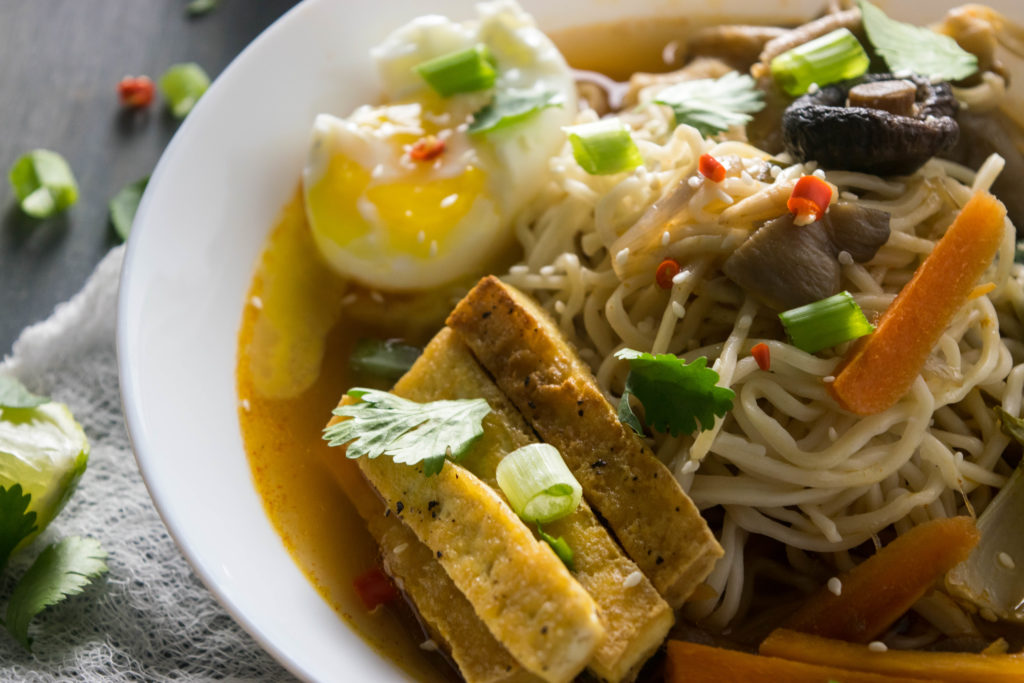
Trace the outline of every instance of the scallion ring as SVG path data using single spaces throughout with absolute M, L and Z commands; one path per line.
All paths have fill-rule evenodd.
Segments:
M 642 164 L 643 159 L 631 135 L 629 128 L 616 118 L 611 118 L 564 128 L 572 147 L 574 157 L 579 165 L 590 175 L 608 175 L 630 170 Z
M 443 97 L 449 97 L 456 94 L 483 90 L 493 87 L 497 76 L 493 58 L 488 48 L 483 44 L 478 44 L 472 47 L 442 55 L 419 64 L 413 68 L 427 83 L 430 87 Z
M 833 296 L 780 313 L 779 317 L 794 346 L 810 353 L 867 335 L 874 330 L 874 326 L 868 321 L 863 312 L 850 293 L 845 291 Z
M 497 482 L 516 514 L 526 522 L 547 523 L 568 515 L 575 511 L 582 497 L 582 488 L 564 462 L 558 450 L 549 444 L 530 444 L 508 454 L 498 465 L 496 471 Z
M 863 75 L 869 67 L 870 60 L 856 37 L 847 28 L 841 28 L 780 54 L 770 62 L 771 73 L 777 84 L 790 96 L 799 96 L 807 92 L 813 84 L 821 86 Z

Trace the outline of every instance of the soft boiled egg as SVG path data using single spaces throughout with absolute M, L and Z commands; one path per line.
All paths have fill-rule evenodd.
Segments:
M 395 31 L 373 50 L 383 87 L 385 105 L 360 107 L 345 119 L 323 113 L 316 118 L 303 180 L 306 213 L 318 248 L 334 270 L 367 286 L 384 290 L 414 290 L 430 288 L 484 271 L 492 260 L 507 252 L 513 241 L 513 219 L 535 195 L 548 177 L 549 159 L 558 153 L 566 138 L 562 129 L 576 118 L 576 100 L 573 76 L 562 55 L 522 9 L 510 0 L 478 4 L 478 19 L 457 24 L 441 16 L 422 16 Z M 492 86 L 444 97 L 416 69 L 431 60 L 469 50 L 482 53 L 494 74 Z

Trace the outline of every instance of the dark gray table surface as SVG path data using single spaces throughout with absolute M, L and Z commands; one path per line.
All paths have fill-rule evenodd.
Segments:
M 159 100 L 145 112 L 122 111 L 115 89 L 122 76 L 145 74 L 156 80 L 169 65 L 194 60 L 215 78 L 252 39 L 295 4 L 296 0 L 221 0 L 210 14 L 190 18 L 186 12 L 187 0 L 0 0 L 0 199 L 0 358 L 7 353 L 23 327 L 47 317 L 55 306 L 79 290 L 96 263 L 120 241 L 109 224 L 107 202 L 124 185 L 150 173 L 178 126 Z M 78 203 L 63 215 L 47 220 L 34 220 L 21 213 L 7 179 L 7 171 L 22 153 L 42 146 L 64 155 L 76 176 L 80 191 Z

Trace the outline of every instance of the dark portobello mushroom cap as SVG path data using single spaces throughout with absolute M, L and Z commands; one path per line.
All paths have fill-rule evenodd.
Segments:
M 959 129 L 955 119 L 957 104 L 949 84 L 944 82 L 934 84 L 916 75 L 898 77 L 891 74 L 868 74 L 862 77 L 823 87 L 813 94 L 807 94 L 794 101 L 783 114 L 783 132 L 787 151 L 798 161 L 815 160 L 822 168 L 857 171 L 879 175 L 902 175 L 914 172 L 930 158 L 953 147 L 957 142 Z M 884 109 L 847 105 L 850 90 L 858 85 L 891 81 L 908 81 L 916 87 L 911 115 L 894 114 Z

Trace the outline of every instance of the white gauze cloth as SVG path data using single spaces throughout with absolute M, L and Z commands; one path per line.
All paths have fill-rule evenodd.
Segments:
M 148 494 L 134 460 L 121 411 L 115 348 L 116 299 L 124 248 L 115 248 L 103 259 L 79 294 L 57 307 L 50 318 L 23 331 L 0 370 L 18 377 L 29 389 L 67 404 L 88 435 L 92 447 L 89 465 L 68 505 L 34 544 L 13 558 L 0 583 L 0 616 L 16 580 L 44 546 L 64 536 L 79 535 L 98 539 L 108 554 L 109 573 L 80 594 L 42 612 L 29 627 L 33 652 L 28 653 L 4 631 L 0 629 L 0 681 L 56 681 L 99 682 L 171 680 L 290 681 L 295 679 L 240 628 L 198 580 L 169 535 Z

